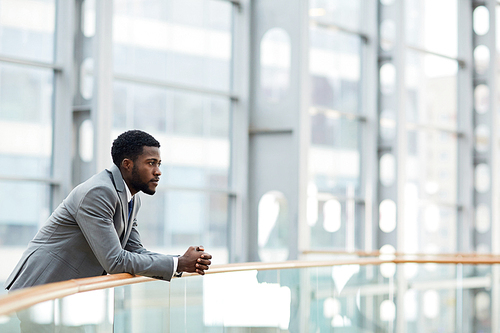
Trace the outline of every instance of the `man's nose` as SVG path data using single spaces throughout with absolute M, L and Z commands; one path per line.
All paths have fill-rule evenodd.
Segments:
M 159 166 L 157 166 L 154 170 L 154 174 L 160 176 L 162 173 Z

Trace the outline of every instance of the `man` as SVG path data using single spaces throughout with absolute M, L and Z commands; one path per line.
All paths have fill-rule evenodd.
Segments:
M 53 213 L 28 246 L 21 259 L 5 283 L 5 288 L 10 290 L 71 279 L 125 272 L 170 281 L 174 273 L 193 272 L 203 275 L 211 263 L 211 255 L 204 252 L 203 247 L 191 247 L 180 257 L 150 252 L 142 246 L 137 228 L 136 215 L 141 203 L 137 193 L 141 191 L 150 195 L 154 195 L 161 175 L 160 166 L 161 161 L 159 149 L 160 145 L 150 134 L 137 130 L 131 130 L 120 135 L 113 143 L 111 152 L 114 165 L 109 169 L 101 172 L 75 188 Z

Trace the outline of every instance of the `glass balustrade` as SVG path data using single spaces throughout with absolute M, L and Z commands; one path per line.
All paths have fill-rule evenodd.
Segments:
M 169 282 L 153 281 L 82 293 L 38 304 L 16 314 L 0 317 L 0 333 L 20 332 L 20 322 L 31 332 L 93 332 L 97 333 L 206 332 L 449 332 L 492 332 L 492 318 L 491 313 L 493 276 L 498 265 L 475 265 L 427 263 L 423 264 L 406 263 L 402 264 L 387 263 L 380 265 L 337 265 L 333 266 L 274 270 L 251 270 L 183 277 Z

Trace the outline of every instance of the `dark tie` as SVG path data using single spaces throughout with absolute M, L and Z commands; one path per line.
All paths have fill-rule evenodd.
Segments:
M 128 204 L 128 220 L 130 220 L 131 212 L 132 214 L 133 202 L 133 198 Z

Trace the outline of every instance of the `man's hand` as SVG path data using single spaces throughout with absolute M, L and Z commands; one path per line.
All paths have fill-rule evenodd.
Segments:
M 188 272 L 192 273 L 195 272 L 201 275 L 205 275 L 205 270 L 208 270 L 211 263 L 210 258 L 211 260 L 212 256 L 204 251 L 204 246 L 193 247 L 195 246 L 190 246 L 186 252 L 182 256 L 178 257 L 178 261 L 177 272 Z

